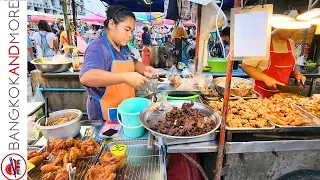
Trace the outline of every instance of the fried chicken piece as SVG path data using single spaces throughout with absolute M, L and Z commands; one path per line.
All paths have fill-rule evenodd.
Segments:
M 28 152 L 27 157 L 28 160 L 34 157 L 41 155 L 41 153 L 36 151 L 31 151 L 33 152 Z
M 77 147 L 72 147 L 70 151 L 69 162 L 73 163 L 74 165 L 76 161 L 79 156 L 80 158 L 81 152 Z
M 66 146 L 69 147 L 73 147 L 75 142 L 76 141 L 72 138 L 74 137 L 71 137 L 67 139 L 66 142 Z
M 47 138 L 46 147 L 46 152 L 52 153 L 50 152 L 54 149 L 53 144 L 50 144 L 50 140 L 48 139 Z
M 57 171 L 53 172 L 49 172 L 44 175 L 41 179 L 44 180 L 55 180 L 55 179 L 57 175 Z
M 312 120 L 300 120 L 302 121 L 295 122 L 291 122 L 290 125 L 295 126 L 312 125 L 310 124 L 312 124 Z
M 114 155 L 110 152 L 104 152 L 99 159 L 100 164 L 105 165 L 110 165 L 115 164 L 120 161 L 124 158 L 126 158 L 126 154 L 125 154 L 122 156 L 116 156 Z
M 45 159 L 49 156 L 49 153 L 47 152 L 44 153 L 38 156 L 36 156 L 30 159 L 29 162 L 35 165 L 38 165 Z
M 69 180 L 69 176 L 68 172 L 64 169 L 64 170 L 59 171 L 55 178 L 55 180 Z
M 70 152 L 68 152 L 68 153 L 64 155 L 63 160 L 63 167 L 67 167 L 66 166 L 69 162 Z
M 89 169 L 87 174 L 86 176 L 86 180 L 103 180 L 108 179 L 111 174 L 116 170 L 116 167 L 114 165 L 108 166 L 94 165 Z M 113 178 L 116 176 L 112 175 L 111 178 Z
M 76 147 L 80 149 L 81 149 L 82 141 L 80 140 L 74 140 L 74 147 Z
M 111 173 L 107 179 L 105 180 L 114 180 L 116 177 L 116 173 Z
M 60 170 L 62 167 L 60 166 L 56 166 L 52 164 L 48 164 L 44 165 L 39 169 L 43 172 L 51 172 Z
M 66 149 L 67 143 L 66 145 L 66 140 L 62 139 L 58 139 L 54 138 L 52 142 L 54 147 L 54 149 Z
M 58 154 L 55 160 L 53 160 L 55 161 L 51 163 L 54 165 L 56 165 L 63 161 L 64 156 L 69 152 L 65 151 L 67 150 L 61 149 Z

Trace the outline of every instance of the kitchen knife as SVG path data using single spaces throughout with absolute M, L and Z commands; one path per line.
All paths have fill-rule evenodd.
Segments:
M 288 93 L 297 94 L 301 95 L 301 88 L 300 90 L 299 86 L 285 86 L 277 84 L 277 88 L 281 91 Z

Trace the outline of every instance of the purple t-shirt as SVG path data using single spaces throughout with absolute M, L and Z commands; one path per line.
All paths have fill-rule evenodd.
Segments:
M 94 69 L 98 69 L 105 70 L 111 72 L 112 57 L 104 38 L 101 36 L 91 42 L 87 48 L 84 55 L 84 59 L 83 66 L 80 72 L 80 77 L 85 73 L 90 70 Z M 88 118 L 91 120 L 98 120 L 103 119 L 100 103 L 96 98 L 99 99 L 105 94 L 106 87 L 85 87 L 88 94 L 87 103 L 87 108 Z M 131 55 L 131 51 L 126 47 L 122 47 L 119 53 L 114 47 L 110 46 L 116 60 L 127 60 L 128 56 L 123 49 L 128 53 L 135 63 L 138 61 Z

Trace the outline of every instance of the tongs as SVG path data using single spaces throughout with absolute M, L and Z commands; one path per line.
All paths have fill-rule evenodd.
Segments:
M 76 167 L 72 167 L 72 163 L 68 163 L 66 166 L 66 169 L 69 175 L 69 180 L 74 180 L 75 178 L 76 171 Z
M 45 101 L 45 126 L 49 125 L 48 124 L 49 111 L 48 108 L 48 99 L 46 96 Z

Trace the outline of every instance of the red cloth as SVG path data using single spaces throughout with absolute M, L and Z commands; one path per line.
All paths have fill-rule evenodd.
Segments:
M 289 85 L 289 78 L 295 67 L 295 60 L 292 53 L 291 46 L 289 41 L 287 41 L 287 44 L 288 52 L 280 53 L 274 51 L 273 44 L 271 40 L 270 47 L 270 53 L 269 68 L 262 72 L 266 73 L 265 74 L 286 85 Z M 273 88 L 267 86 L 264 82 L 255 80 L 255 87 L 254 89 L 264 97 L 270 97 L 275 94 L 280 92 L 280 91 Z
M 167 168 L 167 180 L 203 180 L 203 177 L 201 173 L 195 165 L 181 154 L 179 153 L 174 153 L 176 154 L 171 154 L 169 161 L 169 164 Z M 200 164 L 200 159 L 198 155 L 199 154 L 194 153 L 186 154 L 188 155 L 198 163 Z

